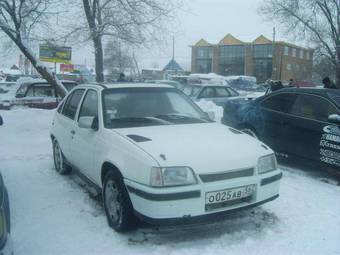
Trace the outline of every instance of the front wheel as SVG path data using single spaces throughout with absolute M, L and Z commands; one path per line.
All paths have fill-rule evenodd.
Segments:
M 58 173 L 62 175 L 66 175 L 66 174 L 70 173 L 71 169 L 68 165 L 66 165 L 62 151 L 57 141 L 55 139 L 53 142 L 53 155 L 55 168 Z
M 136 228 L 137 220 L 134 215 L 133 207 L 127 191 L 120 175 L 113 171 L 109 171 L 106 176 L 104 180 L 103 187 L 103 199 L 104 207 L 108 222 L 109 226 L 118 232 L 125 232 L 132 229 Z

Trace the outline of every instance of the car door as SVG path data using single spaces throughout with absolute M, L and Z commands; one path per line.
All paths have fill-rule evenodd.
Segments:
M 287 113 L 289 112 L 295 101 L 297 96 L 293 93 L 279 93 L 277 94 L 273 94 L 266 97 L 260 102 L 260 111 L 262 115 L 263 123 L 263 129 L 261 133 L 261 140 L 273 148 L 276 153 L 283 156 L 287 153 L 293 141 L 291 139 L 290 131 L 287 127 Z
M 340 154 L 340 136 L 332 133 L 332 129 L 337 128 L 340 130 L 338 125 L 329 122 L 328 119 L 329 115 L 334 114 L 340 114 L 340 112 L 332 102 L 321 96 L 309 94 L 299 94 L 297 99 L 290 112 L 289 125 L 291 132 L 293 142 L 291 149 L 291 153 L 298 157 L 314 161 L 327 161 L 331 159 L 337 159 L 340 164 L 339 156 Z
M 85 89 L 77 89 L 70 94 L 66 99 L 63 107 L 61 113 L 56 115 L 56 119 L 53 122 L 55 132 L 55 136 L 64 155 L 67 161 L 71 162 L 71 156 L 70 145 L 72 138 L 73 140 L 75 123 L 75 118 L 79 104 L 84 93 Z
M 81 105 L 77 119 L 76 125 L 74 127 L 74 133 L 73 138 L 71 141 L 71 152 L 72 164 L 76 166 L 80 171 L 90 179 L 94 180 L 93 163 L 96 147 L 96 142 L 98 139 L 98 130 L 81 128 L 79 127 L 78 122 L 80 117 L 94 117 L 98 119 L 98 92 L 93 89 L 88 89 L 82 101 Z

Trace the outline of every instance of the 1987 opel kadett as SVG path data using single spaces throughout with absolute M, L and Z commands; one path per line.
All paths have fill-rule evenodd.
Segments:
M 215 219 L 224 214 L 240 209 L 259 205 L 277 198 L 279 191 L 279 183 L 282 173 L 277 167 L 276 159 L 272 150 L 259 141 L 239 131 L 215 122 L 184 94 L 176 89 L 166 85 L 149 84 L 125 84 L 105 85 L 80 85 L 72 90 L 59 106 L 54 118 L 51 131 L 55 168 L 61 174 L 66 174 L 73 168 L 102 190 L 103 202 L 109 225 L 117 231 L 126 231 L 136 226 L 137 218 L 153 223 L 162 224 L 188 222 L 199 222 L 203 220 Z

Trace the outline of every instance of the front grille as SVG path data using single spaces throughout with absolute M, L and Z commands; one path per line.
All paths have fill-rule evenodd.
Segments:
M 249 168 L 245 169 L 239 170 L 234 170 L 223 173 L 207 174 L 205 174 L 199 175 L 202 182 L 212 182 L 230 179 L 245 177 L 253 176 L 254 174 L 254 168 Z

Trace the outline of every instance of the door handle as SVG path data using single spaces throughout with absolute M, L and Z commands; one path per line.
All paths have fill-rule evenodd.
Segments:
M 73 135 L 75 135 L 76 132 L 73 130 L 72 130 L 69 132 Z

